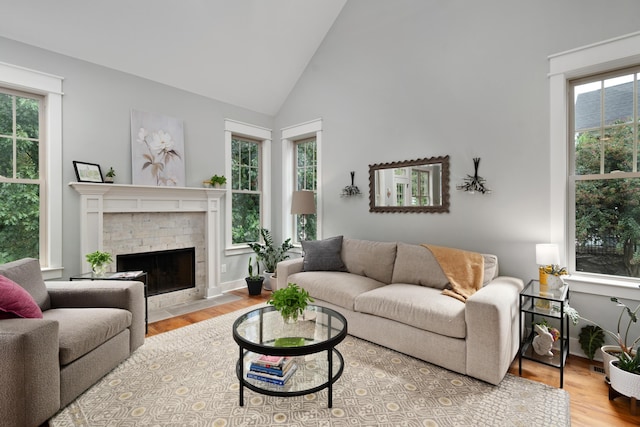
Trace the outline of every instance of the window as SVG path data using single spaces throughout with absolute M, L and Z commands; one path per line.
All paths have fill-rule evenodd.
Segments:
M 640 70 L 640 66 L 570 81 L 573 101 L 570 106 L 572 144 L 570 170 L 570 187 L 573 193 L 575 215 L 572 222 L 575 245 L 575 271 L 629 277 L 640 277 L 640 176 L 638 172 L 638 132 L 640 124 L 638 109 L 639 100 L 638 81 Z
M 226 240 L 227 254 L 232 254 L 234 250 L 244 251 L 249 248 L 246 243 L 260 241 L 260 227 L 269 228 L 271 207 L 269 197 L 271 193 L 269 168 L 270 156 L 271 130 L 227 119 L 225 122 L 226 176 L 228 176 L 226 212 L 227 235 Z
M 233 214 L 232 223 L 232 244 L 240 244 L 259 241 L 260 237 L 259 231 L 261 224 L 261 184 L 260 171 L 261 167 L 260 152 L 260 142 L 244 138 L 232 136 L 232 170 L 231 177 Z
M 316 192 L 317 188 L 317 145 L 315 135 L 314 137 L 301 140 L 295 142 L 295 168 L 296 190 L 307 190 Z M 299 242 L 300 236 L 304 236 L 309 240 L 315 240 L 317 237 L 317 214 L 308 214 L 306 215 L 295 215 L 294 222 L 294 242 Z
M 43 179 L 46 175 L 41 163 L 43 147 L 41 140 L 41 123 L 42 97 L 0 88 L 0 239 L 3 243 L 0 253 L 0 264 L 26 257 L 41 258 L 40 247 L 40 223 L 45 224 L 46 199 L 43 190 Z
M 282 196 L 282 220 L 283 238 L 291 237 L 294 245 L 300 245 L 300 236 L 304 235 L 306 239 L 322 239 L 322 212 L 321 165 L 322 119 L 317 119 L 282 129 L 282 163 L 287 169 L 283 171 Z M 315 192 L 316 206 L 316 215 L 305 215 L 303 232 L 303 219 L 301 215 L 290 215 L 293 191 L 308 190 Z
M 29 202 L 22 196 L 8 204 L 5 193 L 0 200 L 0 211 L 6 220 L 8 208 L 15 214 L 16 207 L 25 208 L 27 212 L 21 212 L 28 220 L 21 218 L 16 226 L 26 230 L 30 238 L 21 241 L 8 240 L 3 234 L 0 238 L 3 243 L 1 248 L 3 260 L 17 257 L 19 248 L 25 248 L 33 256 L 39 258 L 44 280 L 62 277 L 62 116 L 62 78 L 52 75 L 0 62 L 1 111 L 0 150 L 0 186 L 3 192 L 22 192 L 23 196 L 30 195 Z M 37 136 L 35 130 L 36 116 L 38 125 Z M 37 225 L 32 220 L 36 215 L 38 219 Z M 9 241 L 15 245 L 6 246 Z M 5 228 L 4 233 L 10 232 Z

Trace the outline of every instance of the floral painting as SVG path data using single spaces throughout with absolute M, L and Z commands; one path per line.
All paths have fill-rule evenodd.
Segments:
M 137 185 L 168 186 L 185 186 L 184 147 L 184 141 L 183 120 L 159 114 L 131 110 L 132 166 L 132 184 Z

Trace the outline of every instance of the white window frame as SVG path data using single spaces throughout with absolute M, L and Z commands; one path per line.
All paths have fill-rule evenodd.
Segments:
M 317 221 L 316 237 L 318 240 L 322 239 L 322 208 L 323 204 L 322 187 L 322 119 L 316 119 L 311 121 L 288 127 L 281 129 L 283 177 L 282 182 L 282 221 L 283 239 L 290 238 L 294 241 L 294 218 L 291 212 L 292 195 L 296 188 L 295 178 L 294 174 L 295 170 L 294 166 L 296 141 L 313 137 L 316 139 L 317 184 L 316 193 L 316 209 Z
M 228 178 L 228 183 L 226 187 L 225 218 L 225 255 L 234 255 L 252 252 L 251 248 L 246 244 L 233 244 L 232 227 L 232 198 L 231 179 L 232 163 L 231 159 L 232 149 L 232 138 L 234 135 L 259 141 L 261 145 L 261 162 L 260 166 L 261 174 L 261 204 L 260 208 L 261 220 L 261 227 L 270 229 L 271 219 L 271 154 L 272 131 L 269 129 L 225 118 L 225 174 Z
M 62 181 L 62 77 L 6 63 L 0 61 L 0 85 L 8 88 L 44 96 L 43 106 L 44 110 L 45 140 L 45 176 L 43 188 L 46 202 L 45 224 L 41 224 L 45 232 L 41 233 L 40 244 L 42 245 L 40 262 L 44 280 L 62 277 Z
M 574 291 L 628 298 L 637 298 L 637 281 L 607 277 L 591 274 L 575 272 L 575 254 L 572 248 L 575 240 L 572 236 L 574 232 L 571 218 L 575 217 L 575 202 L 572 189 L 569 188 L 569 165 L 570 157 L 569 140 L 574 141 L 570 135 L 569 102 L 573 102 L 569 97 L 569 80 L 630 66 L 640 63 L 640 32 L 630 34 L 558 54 L 549 56 L 550 123 L 550 155 L 549 159 L 550 177 L 549 199 L 563 203 L 549 203 L 550 228 L 549 241 L 559 243 L 572 274 L 569 280 Z

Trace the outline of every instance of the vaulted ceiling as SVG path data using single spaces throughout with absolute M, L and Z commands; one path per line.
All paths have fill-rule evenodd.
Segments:
M 214 99 L 270 115 L 276 114 L 301 75 L 340 12 L 347 0 L 120 0 L 98 1 L 76 0 L 0 0 L 0 36 L 145 78 Z

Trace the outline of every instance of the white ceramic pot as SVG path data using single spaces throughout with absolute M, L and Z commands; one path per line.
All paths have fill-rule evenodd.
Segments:
M 612 388 L 623 395 L 629 397 L 633 397 L 640 400 L 640 375 L 622 370 L 616 366 L 617 360 L 616 359 L 609 362 L 610 378 L 610 383 Z
M 275 273 L 267 272 L 265 270 L 264 275 L 265 279 L 263 283 L 263 289 L 271 291 L 273 290 L 274 286 L 276 286 L 274 282 L 276 279 L 272 278 Z
M 549 290 L 550 289 L 555 290 L 561 288 L 564 284 L 563 279 L 562 281 L 561 276 L 557 276 L 549 274 L 546 275 L 546 277 Z
M 611 361 L 618 359 L 617 353 L 621 352 L 620 346 L 616 345 L 604 345 L 600 348 L 602 355 L 603 362 L 603 366 L 605 373 L 606 381 L 609 381 L 610 377 L 610 371 L 609 367 Z M 615 353 L 617 354 L 610 354 L 610 352 Z

